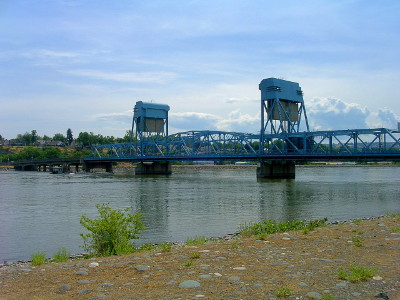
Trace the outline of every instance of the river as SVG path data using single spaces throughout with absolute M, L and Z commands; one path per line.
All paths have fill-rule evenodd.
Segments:
M 45 251 L 49 258 L 60 247 L 65 247 L 74 254 L 82 252 L 83 241 L 79 234 L 85 232 L 79 221 L 82 214 L 93 218 L 97 216 L 96 204 L 108 202 L 113 208 L 139 210 L 144 214 L 143 220 L 147 228 L 142 234 L 138 244 L 146 242 L 181 241 L 196 236 L 218 237 L 237 231 L 240 224 L 268 219 L 283 221 L 291 219 L 312 219 L 328 217 L 328 221 L 345 220 L 379 215 L 400 210 L 400 167 L 382 167 L 296 167 L 296 180 L 275 180 L 261 181 L 256 179 L 255 168 L 184 168 L 174 169 L 172 176 L 160 176 L 138 177 L 129 172 L 110 174 L 99 173 L 95 174 L 52 174 L 41 172 L 0 171 L 0 262 L 28 259 L 33 252 Z

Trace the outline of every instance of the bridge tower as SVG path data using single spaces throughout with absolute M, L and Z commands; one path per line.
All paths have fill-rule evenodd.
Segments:
M 152 140 L 168 136 L 168 112 L 170 108 L 168 105 L 138 101 L 135 105 L 133 119 L 132 123 L 131 142 L 133 142 L 133 133 L 136 138 L 136 153 L 142 156 L 144 155 L 144 150 L 147 140 Z M 155 174 L 171 174 L 171 167 L 170 162 L 159 162 L 145 163 L 141 162 L 136 168 L 134 172 L 138 175 Z
M 275 78 L 268 78 L 262 80 L 259 86 L 261 93 L 261 119 L 260 142 L 260 153 L 261 157 L 266 151 L 271 151 L 278 149 L 278 145 L 287 149 L 291 147 L 297 147 L 303 143 L 300 138 L 293 136 L 302 129 L 309 131 L 308 121 L 301 88 L 298 83 Z M 269 178 L 294 178 L 295 174 L 295 169 L 294 162 L 267 162 L 261 161 L 259 169 L 257 173 L 258 177 Z M 287 136 L 287 140 L 281 140 L 274 138 L 278 134 L 282 136 Z M 304 125 L 301 123 L 303 119 Z

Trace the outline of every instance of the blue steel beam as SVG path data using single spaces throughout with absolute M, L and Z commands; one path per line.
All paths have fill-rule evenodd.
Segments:
M 146 139 L 137 142 L 94 146 L 92 156 L 85 158 L 85 161 L 128 161 L 137 162 L 144 161 L 225 160 L 288 160 L 305 161 L 328 160 L 400 160 L 400 132 L 382 128 L 375 129 L 364 129 L 325 131 L 268 134 L 264 134 L 264 143 L 262 151 L 258 151 L 260 146 L 260 135 L 233 132 L 213 131 L 187 131 L 160 138 Z

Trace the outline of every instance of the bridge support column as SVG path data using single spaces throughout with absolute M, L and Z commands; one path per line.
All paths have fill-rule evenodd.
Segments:
M 172 174 L 171 164 L 170 162 L 166 162 L 162 161 L 164 162 L 154 162 L 144 163 L 142 162 L 137 165 L 135 169 L 135 175 L 168 175 Z
M 88 163 L 86 162 L 83 166 L 83 168 L 85 172 L 89 172 L 93 169 L 96 168 L 100 168 L 105 169 L 106 172 L 111 173 L 113 172 L 113 163 L 111 162 L 104 162 Z
M 278 179 L 294 179 L 295 177 L 295 163 L 292 161 L 272 161 L 270 162 L 262 161 L 258 164 L 257 169 L 257 178 Z

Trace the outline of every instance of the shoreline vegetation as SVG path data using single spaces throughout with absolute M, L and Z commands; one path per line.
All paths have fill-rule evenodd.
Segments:
M 212 299 L 267 299 L 304 297 L 298 299 L 377 299 L 400 299 L 400 284 L 398 279 L 400 240 L 400 212 L 380 216 L 325 224 L 327 219 L 308 222 L 298 221 L 279 223 L 268 221 L 242 226 L 238 232 L 219 238 L 206 238 L 196 237 L 185 242 L 171 243 L 165 248 L 149 245 L 134 253 L 114 256 L 86 258 L 82 255 L 72 256 L 67 262 L 53 263 L 31 266 L 28 262 L 14 263 L 0 266 L 0 286 L 4 299 L 68 299 L 75 296 L 81 299 L 174 299 L 178 298 L 187 299 L 199 298 Z
M 262 241 L 272 234 L 286 233 L 296 231 L 301 231 L 306 234 L 315 229 L 321 227 L 336 225 L 341 225 L 350 223 L 358 224 L 362 221 L 368 221 L 397 216 L 400 222 L 400 212 L 389 212 L 385 215 L 375 216 L 338 221 L 332 221 L 328 222 L 328 218 L 324 218 L 315 220 L 293 220 L 279 223 L 274 220 L 263 220 L 259 222 L 244 223 L 239 225 L 239 229 L 235 232 L 219 237 L 213 237 L 197 236 L 189 238 L 185 241 L 178 241 L 159 243 L 146 243 L 134 249 L 131 253 L 154 250 L 163 248 L 163 244 L 168 244 L 168 249 L 177 248 L 210 242 L 230 241 L 242 237 L 254 237 Z M 88 252 L 76 253 L 72 253 L 68 252 L 68 255 L 64 255 L 68 261 L 72 261 L 86 259 L 92 259 L 96 256 Z M 0 270 L 5 267 L 18 267 L 29 266 L 33 260 L 25 259 L 27 260 L 7 261 L 0 263 Z M 54 263 L 58 261 L 52 257 L 45 257 L 44 251 L 31 254 L 33 256 L 40 253 L 43 258 L 42 264 Z M 61 250 L 67 253 L 67 248 L 61 247 L 58 252 Z M 97 257 L 107 257 L 107 255 L 101 256 Z M 146 230 L 142 228 L 141 230 Z

